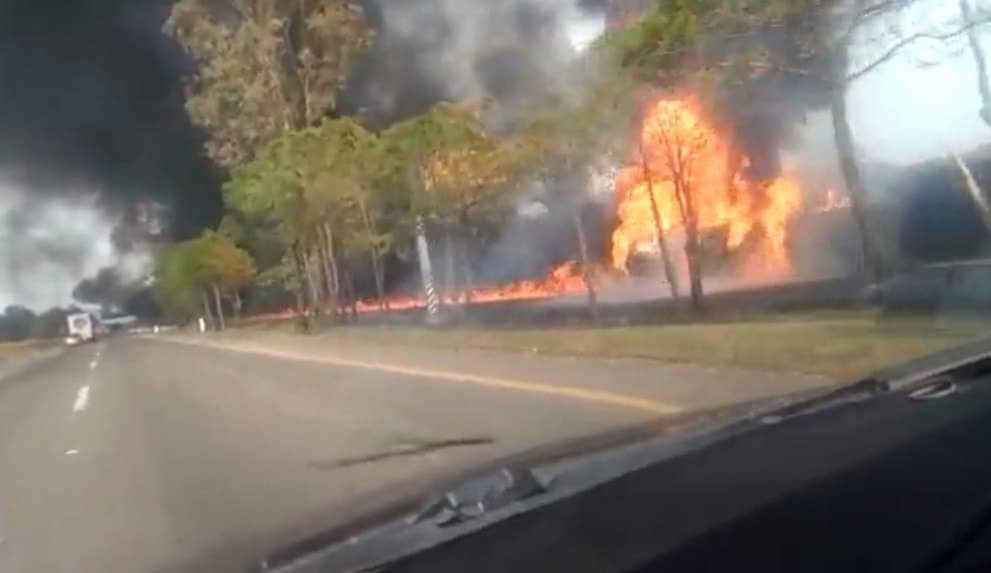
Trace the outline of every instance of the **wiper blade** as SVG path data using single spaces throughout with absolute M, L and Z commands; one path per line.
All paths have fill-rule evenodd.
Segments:
M 530 469 L 504 468 L 497 473 L 467 482 L 437 498 L 431 500 L 410 519 L 411 523 L 421 523 L 431 520 L 439 526 L 444 527 L 458 524 L 481 516 L 488 512 L 493 511 L 547 492 L 548 484 L 542 483 Z

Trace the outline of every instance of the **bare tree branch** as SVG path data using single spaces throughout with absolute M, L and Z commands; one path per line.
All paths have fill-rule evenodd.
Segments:
M 945 41 L 961 35 L 974 28 L 983 25 L 991 23 L 991 17 L 983 19 L 968 22 L 963 26 L 952 31 L 940 34 L 936 33 L 917 33 L 903 39 L 892 46 L 876 60 L 857 71 L 848 75 L 845 79 L 846 83 L 851 83 L 869 73 L 893 58 L 898 52 L 907 46 L 917 41 L 926 39 L 938 41 Z
M 846 44 L 850 42 L 855 32 L 862 26 L 875 18 L 891 12 L 901 10 L 916 2 L 918 0 L 886 0 L 864 7 L 862 2 L 857 3 L 858 11 L 850 17 L 850 23 L 842 37 L 842 42 Z

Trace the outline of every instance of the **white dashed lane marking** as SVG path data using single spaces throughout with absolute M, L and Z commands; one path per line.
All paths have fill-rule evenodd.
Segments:
M 65 452 L 65 455 L 72 456 L 79 454 L 79 450 L 75 449 L 70 449 Z
M 76 399 L 73 405 L 73 411 L 78 413 L 84 411 L 88 405 L 90 388 L 87 384 L 86 386 L 81 387 L 77 393 Z

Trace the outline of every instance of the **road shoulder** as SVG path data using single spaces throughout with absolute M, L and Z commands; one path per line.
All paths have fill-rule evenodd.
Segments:
M 439 381 L 474 384 L 507 390 L 555 395 L 561 398 L 592 401 L 665 415 L 718 407 L 831 386 L 836 383 L 826 377 L 761 372 L 681 364 L 670 364 L 641 359 L 616 359 L 551 356 L 529 353 L 461 349 L 457 350 L 347 343 L 318 336 L 310 337 L 280 333 L 267 333 L 250 336 L 173 334 L 156 340 L 201 346 L 280 359 L 325 364 L 329 367 L 355 368 L 380 371 L 413 381 Z

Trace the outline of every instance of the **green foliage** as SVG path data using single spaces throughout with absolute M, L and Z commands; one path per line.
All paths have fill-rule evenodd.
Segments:
M 160 252 L 156 264 L 154 294 L 157 301 L 168 314 L 175 318 L 188 318 L 196 314 L 200 306 L 202 292 L 208 287 L 215 286 L 223 293 L 233 293 L 248 287 L 252 283 L 257 272 L 253 260 L 249 254 L 235 245 L 230 238 L 208 230 L 200 237 L 173 245 Z
M 231 167 L 251 159 L 262 148 L 284 131 L 313 124 L 335 107 L 337 93 L 344 85 L 358 54 L 371 42 L 371 34 L 356 3 L 349 0 L 329 2 L 285 2 L 274 0 L 236 1 L 179 0 L 173 7 L 164 30 L 184 47 L 198 66 L 198 72 L 188 82 L 187 109 L 195 123 L 205 128 L 209 135 L 206 151 L 220 164 Z
M 202 276 L 193 241 L 189 241 L 168 246 L 157 255 L 153 294 L 159 305 L 168 316 L 178 319 L 186 319 L 195 315 L 199 307 L 200 295 L 203 285 Z
M 466 224 L 470 210 L 476 212 L 490 208 L 512 187 L 521 168 L 520 156 L 514 142 L 500 141 L 490 135 L 481 120 L 485 105 L 441 103 L 422 114 L 391 127 L 382 136 L 386 181 L 402 191 L 411 214 L 450 219 L 455 218 Z
M 828 9 L 837 3 L 832 0 L 656 0 L 644 17 L 627 28 L 610 33 L 599 42 L 598 49 L 616 57 L 623 67 L 634 70 L 640 78 L 661 86 L 676 86 L 692 80 L 732 89 L 774 76 L 786 75 L 798 80 L 825 76 L 830 58 L 828 51 L 821 49 L 823 24 Z

